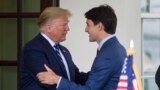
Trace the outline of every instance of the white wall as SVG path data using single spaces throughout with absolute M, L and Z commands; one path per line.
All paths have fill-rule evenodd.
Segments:
M 139 68 L 140 67 L 141 53 L 141 36 L 140 10 L 140 0 L 60 0 L 60 7 L 71 10 L 72 16 L 70 19 L 70 24 L 69 22 L 70 28 L 70 32 L 68 33 L 67 40 L 63 43 L 70 51 L 72 55 L 73 59 L 75 63 L 80 69 L 82 71 L 86 71 L 90 70 L 92 64 L 95 56 L 96 54 L 97 43 L 90 43 L 88 39 L 88 35 L 89 34 L 85 33 L 85 22 L 84 13 L 93 7 L 98 6 L 102 4 L 108 4 L 112 6 L 115 10 L 118 20 L 117 32 L 116 34 L 120 41 L 125 47 L 126 49 L 129 47 L 129 43 L 131 39 L 133 39 L 135 44 L 135 49 L 136 53 L 134 57 L 134 58 L 138 64 Z

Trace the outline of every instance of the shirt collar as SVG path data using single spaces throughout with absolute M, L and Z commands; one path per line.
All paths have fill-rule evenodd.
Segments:
M 43 33 L 40 33 L 49 43 L 52 47 L 53 46 L 55 45 L 55 42 L 48 37 L 48 36 Z
M 115 35 L 114 33 L 113 35 L 111 35 L 102 40 L 99 44 L 98 49 L 99 50 L 100 50 L 104 43 L 110 39 L 116 36 Z

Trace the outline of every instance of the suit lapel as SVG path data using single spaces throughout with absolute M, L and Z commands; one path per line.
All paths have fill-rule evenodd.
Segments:
M 71 80 L 74 80 L 74 75 L 75 75 L 73 70 L 74 66 L 72 65 L 74 65 L 72 61 L 71 57 L 68 51 L 66 50 L 61 46 L 60 45 L 60 49 L 66 60 L 69 70 Z
M 43 47 L 47 49 L 46 50 L 50 57 L 52 57 L 52 60 L 56 60 L 58 62 L 59 66 L 61 69 L 66 79 L 67 77 L 68 79 L 65 67 L 62 61 L 60 60 L 59 59 L 59 58 L 56 53 L 54 49 L 53 48 L 49 43 L 43 36 L 39 34 L 38 36 L 39 38 L 43 43 L 41 43 L 45 46 Z M 49 62 L 51 65 L 52 63 L 50 62 L 53 62 L 49 59 L 48 63 Z M 50 66 L 55 66 L 53 65 L 52 65 Z M 54 64 L 55 64 L 55 63 L 54 62 Z

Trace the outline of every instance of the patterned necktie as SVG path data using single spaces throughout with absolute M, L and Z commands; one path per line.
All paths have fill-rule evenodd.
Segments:
M 59 44 L 55 44 L 54 47 L 54 51 L 55 49 L 56 53 L 63 64 L 64 64 L 68 78 L 70 80 L 71 80 L 70 77 L 69 69 L 66 61 L 64 59 L 63 61 L 60 53 L 60 48 Z
M 57 55 L 58 55 L 61 60 L 62 60 L 61 56 L 59 51 L 60 49 L 58 44 L 55 44 L 54 46 L 54 50 L 55 50 Z

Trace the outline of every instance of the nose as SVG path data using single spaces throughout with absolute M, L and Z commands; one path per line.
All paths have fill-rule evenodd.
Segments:
M 67 32 L 68 31 L 70 31 L 70 29 L 68 25 L 66 27 Z
M 85 32 L 88 32 L 87 26 L 85 29 Z

